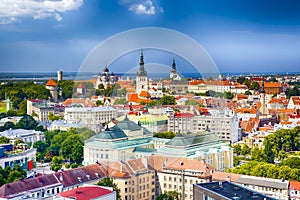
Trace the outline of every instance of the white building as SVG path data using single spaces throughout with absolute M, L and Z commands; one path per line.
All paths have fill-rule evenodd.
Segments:
M 209 115 L 195 115 L 188 113 L 179 113 L 181 114 L 170 115 L 168 121 L 168 131 L 171 131 L 179 133 L 184 133 L 188 132 L 195 133 L 199 132 L 210 131 L 217 134 L 222 141 L 230 142 L 233 143 L 238 141 L 240 137 L 239 133 L 238 120 L 238 116 L 231 114 L 221 113 Z
M 34 143 L 38 141 L 44 141 L 45 139 L 44 133 L 40 131 L 31 130 L 19 129 L 11 129 L 0 132 L 0 136 L 4 136 L 10 139 L 10 141 L 13 145 L 14 141 L 15 141 L 19 139 L 23 140 L 26 143 Z
M 101 124 L 107 122 L 111 121 L 113 118 L 117 118 L 117 109 L 114 108 L 109 106 L 103 106 L 101 107 L 73 107 L 65 108 L 64 119 L 67 123 L 83 123 L 87 124 L 87 127 L 96 132 L 99 132 L 102 126 Z

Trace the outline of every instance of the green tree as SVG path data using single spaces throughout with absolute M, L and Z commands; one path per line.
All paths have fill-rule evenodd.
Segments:
M 232 99 L 234 96 L 234 94 L 230 92 L 225 92 L 225 98 L 228 99 Z
M 252 95 L 252 94 L 248 89 L 246 92 L 245 90 L 245 95 Z
M 121 197 L 120 190 L 117 186 L 117 184 L 113 183 L 113 180 L 111 178 L 107 177 L 104 178 L 97 183 L 97 185 L 102 186 L 108 187 L 112 187 L 115 192 L 116 192 L 117 196 L 117 200 L 121 200 L 122 199 Z
M 115 104 L 121 104 L 125 105 L 129 103 L 128 102 L 125 98 L 118 98 L 120 99 L 116 99 L 114 103 Z
M 263 151 L 258 148 L 259 147 L 254 147 L 252 151 L 251 158 L 251 160 L 256 161 L 262 162 L 261 161 L 265 162 L 267 160 L 266 156 Z
M 290 98 L 292 96 L 300 96 L 300 92 L 299 87 L 297 84 L 290 90 L 289 88 L 286 92 L 287 98 Z
M 15 128 L 25 129 L 27 130 L 31 130 L 35 128 L 38 124 L 38 122 L 34 120 L 35 119 L 31 116 L 26 114 L 27 115 L 24 115 L 16 125 Z
M 238 145 L 234 145 L 233 148 L 233 152 L 237 154 L 237 155 L 241 155 L 241 152 L 242 148 L 240 144 L 236 144 Z
M 21 179 L 25 179 L 26 177 L 26 171 L 23 170 L 19 165 L 15 165 L 13 169 L 9 172 L 6 182 L 7 183 L 9 183 L 17 181 Z
M 62 119 L 62 118 L 56 115 L 52 112 L 49 112 L 48 116 L 48 120 L 53 121 Z
M 14 129 L 15 128 L 15 124 L 12 122 L 9 121 L 5 123 L 3 127 L 5 130 Z
M 70 161 L 74 161 L 79 164 L 82 160 L 83 154 L 83 143 L 80 139 L 79 135 L 78 134 L 74 134 L 67 137 L 62 144 L 61 149 L 61 155 L 65 158 L 70 159 Z
M 240 76 L 237 78 L 237 82 L 240 84 L 242 84 L 246 81 L 244 80 L 248 80 L 245 78 L 246 77 Z
M 174 96 L 166 96 L 168 95 L 164 96 L 160 99 L 160 101 L 162 105 L 176 105 L 176 101 Z
M 264 149 L 264 153 L 266 156 L 266 161 L 269 163 L 274 163 L 275 155 L 273 151 L 271 142 L 268 140 L 267 139 L 265 143 L 264 141 L 265 148 Z
M 154 133 L 154 137 L 162 138 L 171 139 L 176 136 L 176 133 L 175 133 L 171 131 L 166 131 L 168 132 L 159 132 L 155 134 Z
M 101 100 L 97 100 L 96 103 L 97 106 L 103 106 L 104 104 Z
M 198 101 L 194 99 L 190 99 L 192 100 L 187 100 L 185 103 L 185 105 L 198 105 Z
M 246 80 L 242 83 L 245 85 L 246 85 L 249 89 L 251 85 L 251 81 L 248 79 L 244 79 Z
M 21 139 L 16 139 L 18 140 L 14 141 L 14 146 L 18 146 L 20 144 L 24 144 L 24 141 Z
M 52 159 L 52 164 L 50 165 L 52 170 L 56 172 L 62 168 L 62 166 L 63 158 L 59 156 L 54 156 Z
M 9 144 L 10 143 L 10 139 L 4 136 L 0 136 L 0 144 Z
M 44 158 L 45 156 L 48 145 L 44 142 L 42 141 L 38 141 L 34 143 L 33 146 L 33 147 L 37 149 L 37 152 L 40 154 L 39 157 L 40 155 L 39 159 L 37 156 L 37 161 L 41 162 Z
M 216 96 L 216 92 L 212 90 L 208 90 L 210 91 L 206 91 L 205 94 L 207 96 L 215 97 Z
M 68 80 L 62 80 L 58 81 L 58 87 L 61 88 L 62 94 L 62 98 L 64 99 L 71 98 L 73 94 L 74 85 L 74 81 Z
M 282 161 L 283 162 L 279 165 L 286 166 L 287 166 L 291 168 L 300 169 L 300 158 L 298 157 L 290 157 L 286 159 Z
M 243 156 L 249 155 L 251 150 L 248 145 L 244 144 L 242 148 L 241 149 L 241 155 L 245 155 Z
M 181 193 L 180 193 L 176 191 L 167 191 L 162 194 L 158 196 L 156 200 L 181 200 L 182 198 L 182 197 Z
M 258 91 L 260 87 L 259 83 L 254 81 L 251 83 L 250 89 L 253 90 L 254 90 Z

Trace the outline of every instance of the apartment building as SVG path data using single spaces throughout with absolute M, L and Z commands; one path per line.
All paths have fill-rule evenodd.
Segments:
M 222 141 L 232 143 L 237 142 L 241 138 L 241 134 L 239 128 L 238 122 L 238 118 L 234 115 L 225 114 L 201 115 L 195 115 L 188 113 L 178 113 L 169 116 L 168 121 L 168 131 L 171 131 L 179 133 L 185 133 L 189 132 L 193 133 L 209 131 L 217 134 Z

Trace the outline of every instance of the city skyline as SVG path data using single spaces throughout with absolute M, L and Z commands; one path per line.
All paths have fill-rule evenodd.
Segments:
M 97 45 L 113 35 L 132 29 L 147 27 L 161 27 L 177 31 L 184 34 L 193 39 L 203 46 L 216 64 L 220 72 L 247 72 L 251 73 L 260 72 L 299 72 L 300 54 L 298 48 L 300 44 L 300 2 L 291 0 L 287 1 L 245 1 L 241 2 L 233 0 L 224 2 L 214 1 L 198 1 L 194 2 L 141 0 L 98 1 L 94 0 L 87 1 L 81 0 L 41 1 L 31 0 L 25 1 L 15 0 L 5 0 L 0 6 L 0 72 L 15 72 L 50 71 L 77 71 L 86 57 Z M 171 53 L 158 50 L 146 49 L 145 63 L 159 63 L 171 67 L 171 58 L 175 57 L 179 71 L 187 70 L 187 61 Z M 138 52 L 132 52 L 121 57 L 108 68 L 115 72 L 126 72 L 138 64 Z M 105 66 L 99 66 L 100 72 Z

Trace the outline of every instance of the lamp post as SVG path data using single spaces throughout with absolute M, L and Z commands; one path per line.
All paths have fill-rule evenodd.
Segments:
M 182 199 L 184 200 L 185 196 L 185 186 L 184 173 L 184 169 L 182 168 L 181 171 L 182 175 L 181 173 L 182 177 Z M 184 165 L 183 161 L 181 161 L 180 164 L 182 166 Z

